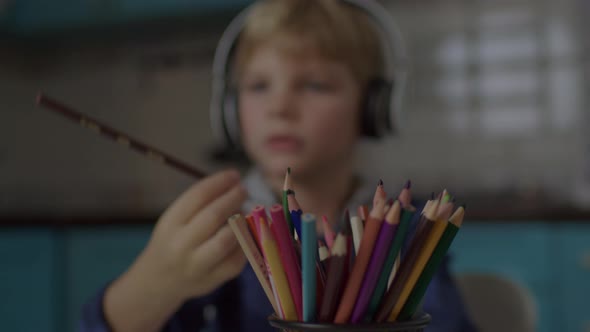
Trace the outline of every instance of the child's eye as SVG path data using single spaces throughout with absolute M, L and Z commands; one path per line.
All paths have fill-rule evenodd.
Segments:
M 309 82 L 305 82 L 304 86 L 306 90 L 312 91 L 315 92 L 327 92 L 331 90 L 332 89 L 331 85 L 325 82 L 317 81 L 307 81 Z
M 254 82 L 248 83 L 244 85 L 246 91 L 253 92 L 260 92 L 264 91 L 268 88 L 268 84 L 266 82 L 262 81 L 256 81 Z

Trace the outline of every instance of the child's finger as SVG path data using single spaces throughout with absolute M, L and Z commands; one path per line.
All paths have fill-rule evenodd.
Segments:
M 225 259 L 212 269 L 210 274 L 212 279 L 217 280 L 221 283 L 225 282 L 235 277 L 240 274 L 247 262 L 247 260 L 241 248 L 237 246 Z
M 185 223 L 202 208 L 234 186 L 240 179 L 238 171 L 230 170 L 216 173 L 202 180 L 195 184 L 181 195 L 164 213 L 161 218 L 164 222 L 179 223 Z
M 193 257 L 196 266 L 203 270 L 210 270 L 221 262 L 239 246 L 234 234 L 228 224 L 219 229 L 219 231 L 195 250 Z
M 200 281 L 199 282 L 199 293 L 206 294 L 211 292 L 227 281 L 238 275 L 243 269 L 246 263 L 246 259 L 240 247 L 235 247 L 223 260 L 218 262 L 218 264 L 210 268 L 207 272 L 207 277 Z
M 241 185 L 236 185 L 231 189 L 213 201 L 208 205 L 199 211 L 183 229 L 183 233 L 190 237 L 189 241 L 196 247 L 214 235 L 220 227 L 224 225 L 230 216 L 240 211 L 242 205 L 246 198 L 246 193 Z

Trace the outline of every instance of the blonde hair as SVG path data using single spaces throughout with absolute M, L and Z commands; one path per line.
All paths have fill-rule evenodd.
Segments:
M 235 57 L 234 68 L 235 79 L 239 78 L 244 68 L 258 47 L 263 44 L 269 42 L 273 43 L 284 51 L 293 54 L 307 51 L 311 49 L 327 59 L 343 63 L 349 68 L 361 87 L 366 87 L 370 80 L 384 76 L 384 62 L 380 36 L 368 15 L 361 10 L 341 0 L 262 0 L 255 4 L 248 16 L 243 30 L 239 38 Z

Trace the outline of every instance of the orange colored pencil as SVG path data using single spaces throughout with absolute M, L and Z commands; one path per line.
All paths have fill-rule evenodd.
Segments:
M 382 181 L 380 181 L 375 194 L 373 202 L 373 207 L 366 223 L 363 236 L 358 254 L 355 259 L 350 277 L 347 282 L 343 295 L 334 320 L 335 323 L 347 323 L 350 319 L 364 276 L 372 254 L 374 245 L 378 236 L 384 217 L 384 207 L 386 203 L 386 195 L 384 190 Z

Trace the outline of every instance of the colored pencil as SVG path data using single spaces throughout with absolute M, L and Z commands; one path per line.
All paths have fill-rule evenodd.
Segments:
M 260 233 L 260 225 L 259 220 L 263 219 L 268 223 L 269 220 L 265 207 L 261 205 L 256 205 L 249 214 L 254 218 L 254 223 L 257 227 L 257 232 Z
M 363 224 L 363 226 L 367 219 L 368 219 L 369 213 L 368 207 L 365 205 L 360 205 L 357 210 L 358 215 L 361 219 Z
M 375 242 L 378 236 L 379 231 L 383 222 L 384 213 L 383 212 L 386 201 L 386 195 L 383 189 L 383 183 L 381 180 L 374 195 L 373 206 L 366 223 L 363 236 L 358 254 L 355 259 L 351 274 L 348 280 L 339 306 L 334 321 L 336 323 L 347 323 L 350 319 L 352 312 L 361 284 L 372 254 Z
M 42 93 L 38 93 L 36 101 L 37 105 L 43 107 L 72 121 L 77 123 L 86 128 L 89 129 L 103 137 L 114 141 L 125 147 L 135 151 L 155 161 L 171 167 L 192 177 L 199 179 L 208 175 L 206 173 L 189 165 L 189 164 L 165 152 L 140 141 L 139 140 L 109 126 L 94 118 L 90 117 L 55 99 L 47 96 Z
M 402 209 L 406 209 L 410 207 L 412 198 L 410 188 L 411 190 L 411 182 L 409 179 L 404 186 L 402 190 L 398 196 L 398 199 L 400 202 Z
M 399 316 L 399 320 L 409 320 L 415 314 L 416 310 L 426 291 L 431 280 L 444 260 L 444 258 L 462 224 L 464 216 L 464 207 L 459 207 L 450 219 L 448 224 L 441 238 L 412 291 Z
M 248 226 L 257 247 L 260 252 L 262 252 L 262 249 L 260 241 L 259 234 L 256 224 L 252 215 L 247 215 L 245 219 L 246 219 Z
M 408 250 L 406 254 L 403 258 L 398 272 L 396 276 L 381 302 L 379 308 L 376 313 L 374 320 L 378 322 L 382 322 L 387 320 L 405 284 L 407 279 L 411 273 L 413 266 L 429 237 L 429 236 L 435 225 L 435 221 L 434 220 L 438 206 L 439 201 L 435 201 L 436 203 L 430 205 L 429 209 L 425 212 L 423 220 L 426 220 L 422 228 L 418 229 L 411 242 Z
M 290 235 L 287 223 L 284 219 L 283 209 L 280 204 L 276 204 L 271 207 L 272 222 L 270 224 L 270 229 L 274 236 L 278 245 L 281 261 L 285 270 L 290 290 L 291 296 L 293 300 L 297 314 L 298 319 L 301 320 L 303 316 L 302 313 L 302 288 L 301 271 L 293 243 L 293 240 Z
M 334 318 L 347 278 L 347 241 L 346 236 L 342 232 L 337 234 L 332 250 L 332 255 L 330 258 L 327 268 L 327 279 L 325 288 L 325 292 L 322 303 L 320 307 L 319 318 L 319 322 L 331 322 Z
M 383 222 L 368 266 L 353 310 L 351 321 L 353 323 L 358 323 L 362 321 L 364 317 L 376 284 L 382 271 L 384 261 L 388 254 L 389 249 L 400 221 L 401 207 L 399 201 L 395 201 L 390 208 L 385 218 L 385 222 Z
M 302 272 L 303 294 L 303 321 L 308 322 L 313 321 L 316 316 L 316 307 L 317 265 L 317 259 L 316 259 L 318 251 L 317 244 L 316 219 L 314 215 L 307 213 L 302 216 L 302 232 L 301 236 L 302 250 Z
M 431 256 L 440 239 L 446 228 L 448 221 L 444 220 L 438 220 L 435 225 L 423 249 L 415 263 L 412 267 L 412 271 L 405 284 L 398 298 L 392 311 L 389 316 L 389 321 L 396 321 L 399 315 L 419 277 Z
M 331 255 L 327 247 L 322 240 L 318 240 L 318 252 L 319 260 L 322 261 L 323 261 L 329 258 Z
M 260 222 L 260 235 L 265 257 L 269 268 L 271 277 L 275 284 L 280 304 L 284 314 L 284 319 L 289 320 L 297 320 L 297 314 L 293 300 L 291 296 L 289 286 L 284 268 L 282 265 L 278 251 L 279 251 L 276 242 L 265 221 L 261 219 Z
M 291 190 L 292 192 L 292 184 L 290 175 L 291 171 L 291 167 L 288 167 L 287 170 L 285 177 L 283 188 L 282 197 L 282 204 L 284 213 L 284 217 L 286 221 L 288 224 L 291 235 L 292 236 L 294 236 L 294 226 L 291 219 L 291 216 L 289 208 L 287 196 L 289 191 Z
M 353 242 L 354 246 L 354 251 L 357 255 L 360 248 L 360 246 L 364 231 L 364 226 L 362 221 L 358 216 L 354 216 L 350 218 L 350 222 L 352 231 Z
M 322 225 L 324 234 L 324 238 L 326 242 L 326 244 L 329 250 L 331 250 L 336 235 L 328 221 L 326 216 L 322 216 Z
M 295 235 L 301 236 L 301 220 L 302 210 L 297 200 L 293 191 L 289 189 L 287 192 L 287 197 L 288 207 L 289 213 L 291 217 L 291 222 L 294 228 Z
M 390 277 L 393 273 L 394 265 L 398 258 L 409 228 L 412 219 L 416 209 L 411 206 L 409 208 L 402 211 L 400 222 L 392 243 L 390 247 L 382 269 L 381 273 L 377 282 L 371 298 L 369 304 L 367 311 L 367 320 L 372 320 L 372 318 L 379 306 L 387 289 Z
M 264 292 L 276 313 L 281 312 L 275 300 L 270 281 L 267 268 L 263 257 L 246 226 L 246 222 L 243 216 L 238 214 L 232 216 L 227 220 L 238 241 Z

